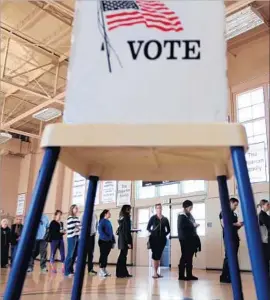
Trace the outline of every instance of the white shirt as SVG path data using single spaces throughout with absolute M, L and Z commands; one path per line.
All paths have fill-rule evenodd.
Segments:
M 97 218 L 95 214 L 95 212 L 92 217 L 92 222 L 91 227 L 90 234 L 92 237 L 95 233 L 96 235 L 98 223 L 97 221 Z

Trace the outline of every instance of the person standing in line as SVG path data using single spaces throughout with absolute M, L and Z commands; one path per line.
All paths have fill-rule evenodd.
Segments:
M 7 268 L 8 266 L 8 258 L 9 252 L 10 240 L 11 236 L 10 229 L 8 226 L 8 220 L 6 219 L 2 219 L 1 222 L 1 268 Z
M 193 208 L 193 203 L 189 200 L 185 200 L 183 203 L 183 212 L 178 215 L 177 228 L 178 226 L 178 236 L 180 244 L 181 250 L 181 256 L 178 268 L 179 268 L 179 276 L 178 280 L 197 280 L 199 279 L 192 274 L 193 269 L 193 257 L 196 252 L 201 250 L 200 240 L 197 234 L 196 229 L 200 224 L 196 224 L 195 220 L 192 215 L 191 212 Z M 184 275 L 186 271 L 186 276 Z
M 19 241 L 21 236 L 23 227 L 22 222 L 22 218 L 18 216 L 15 218 L 15 222 L 11 227 L 11 265 L 13 261 L 17 250 L 18 244 Z
M 267 268 L 268 274 L 270 277 L 270 269 L 269 265 L 270 261 L 270 217 L 268 213 L 268 212 L 270 208 L 270 202 L 264 199 L 262 201 L 261 199 L 259 206 L 261 210 L 259 214 L 259 222 L 262 238 L 263 247 L 265 259 L 265 261 Z
M 54 216 L 54 220 L 51 221 L 49 228 L 49 234 L 51 246 L 51 253 L 50 260 L 51 268 L 53 273 L 57 273 L 57 270 L 55 264 L 55 256 L 57 249 L 59 249 L 61 258 L 62 266 L 62 272 L 64 273 L 65 252 L 65 248 L 64 244 L 63 237 L 65 233 L 64 226 L 63 222 L 61 222 L 62 211 L 60 210 L 56 210 Z
M 97 273 L 94 269 L 93 261 L 94 255 L 95 243 L 96 235 L 98 224 L 96 215 L 93 212 L 92 221 L 90 235 L 87 246 L 87 256 L 88 268 L 88 272 L 90 276 L 94 276 L 98 274 Z
M 111 223 L 108 219 L 112 216 L 109 210 L 105 209 L 100 215 L 100 218 L 98 226 L 99 239 L 98 243 L 100 248 L 100 260 L 99 258 L 100 273 L 99 273 L 101 277 L 107 277 L 112 275 L 106 270 L 109 253 L 114 246 L 115 242 L 115 238 L 113 233 L 113 229 Z
M 79 236 L 81 228 L 81 223 L 78 216 L 77 216 L 79 211 L 77 205 L 71 205 L 70 209 L 69 210 L 67 221 L 67 248 L 68 246 L 67 256 L 65 262 L 65 276 L 66 276 L 70 277 L 74 275 L 74 265 L 77 255 L 78 244 L 79 240 Z
M 47 261 L 47 247 L 48 243 L 45 239 L 46 232 L 49 227 L 49 221 L 48 217 L 44 214 L 43 213 L 39 224 L 38 231 L 36 237 L 34 246 L 28 267 L 27 273 L 28 272 L 29 273 L 33 272 L 34 266 L 34 261 L 39 254 L 40 256 L 40 263 L 41 273 L 45 273 L 48 272 L 46 265 Z
M 231 214 L 233 229 L 233 240 L 235 244 L 236 250 L 237 255 L 239 253 L 238 252 L 240 244 L 240 239 L 238 234 L 238 230 L 244 225 L 243 222 L 238 222 L 238 217 L 235 211 L 237 208 L 239 204 L 239 200 L 233 197 L 234 198 L 230 198 L 230 202 Z M 222 270 L 222 274 L 220 276 L 220 282 L 223 283 L 231 283 L 231 278 L 229 270 L 228 260 L 228 256 L 226 250 L 225 251 L 225 256 Z M 224 225 L 223 221 L 222 212 L 220 212 L 219 217 L 223 231 L 223 241 L 224 239 Z
M 168 219 L 164 216 L 162 214 L 162 205 L 160 204 L 156 204 L 155 206 L 156 212 L 156 214 L 151 217 L 148 223 L 147 227 L 147 231 L 149 231 L 150 235 L 149 240 L 150 248 L 152 251 L 152 258 L 153 262 L 154 272 L 153 278 L 155 279 L 163 277 L 158 272 L 158 270 L 160 266 L 160 261 L 162 254 L 167 242 L 167 237 L 170 233 L 170 227 Z
M 132 247 L 131 222 L 130 215 L 131 217 L 131 206 L 129 205 L 123 205 L 119 215 L 119 221 L 118 219 L 119 227 L 117 232 L 118 234 L 118 248 L 120 249 L 120 253 L 117 262 L 116 270 L 116 274 L 117 278 L 128 278 L 133 276 L 129 274 L 129 273 L 127 269 L 127 258 L 128 250 L 133 248 Z

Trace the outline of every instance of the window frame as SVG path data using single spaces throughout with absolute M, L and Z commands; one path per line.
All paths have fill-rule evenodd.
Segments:
M 264 102 L 264 107 L 265 113 L 264 117 L 260 117 L 249 121 L 239 122 L 241 124 L 247 123 L 251 123 L 256 120 L 265 119 L 266 133 L 266 169 L 269 168 L 269 125 L 269 101 L 270 93 L 269 74 L 256 78 L 249 82 L 243 83 L 236 86 L 231 89 L 231 97 L 232 101 L 231 110 L 232 119 L 234 122 L 238 122 L 238 115 L 237 98 L 239 95 L 248 92 L 261 88 L 263 89 Z M 252 182 L 252 185 L 259 184 L 268 184 L 270 175 L 269 172 L 266 175 L 266 181 Z M 255 143 L 250 143 L 253 144 Z

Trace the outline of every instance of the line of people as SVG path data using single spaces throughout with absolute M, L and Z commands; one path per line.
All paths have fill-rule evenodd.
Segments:
M 78 216 L 79 210 L 75 204 L 70 207 L 65 230 L 64 224 L 61 220 L 62 214 L 61 210 L 56 210 L 53 221 L 49 222 L 47 215 L 42 215 L 39 226 L 31 258 L 29 263 L 28 272 L 33 272 L 35 258 L 40 254 L 40 266 L 42 274 L 49 272 L 46 266 L 47 260 L 47 246 L 49 241 L 51 248 L 50 262 L 52 272 L 56 274 L 55 256 L 58 249 L 59 251 L 62 264 L 62 272 L 69 277 L 73 276 L 81 228 L 81 222 Z M 188 200 L 183 202 L 183 211 L 178 215 L 177 226 L 178 234 L 181 250 L 181 257 L 179 263 L 179 280 L 199 280 L 193 273 L 193 258 L 201 249 L 200 239 L 197 233 L 198 224 L 196 222 L 191 213 L 193 206 L 192 201 Z M 111 215 L 110 211 L 106 209 L 100 214 L 99 222 L 95 213 L 92 221 L 89 240 L 87 246 L 87 264 L 89 276 L 98 274 L 94 269 L 93 261 L 96 238 L 97 231 L 99 235 L 98 243 L 100 251 L 99 266 L 100 267 L 99 274 L 102 277 L 107 277 L 112 275 L 107 271 L 108 257 L 112 249 L 115 247 L 116 241 L 112 225 L 110 221 Z M 170 233 L 170 225 L 168 219 L 162 215 L 162 205 L 158 203 L 155 207 L 157 213 L 151 217 L 147 226 L 147 230 L 149 233 L 149 240 L 146 247 L 152 251 L 153 271 L 153 279 L 163 278 L 159 271 L 161 257 L 167 242 L 167 238 Z M 132 277 L 127 270 L 127 260 L 128 250 L 133 248 L 131 221 L 131 205 L 124 205 L 120 211 L 117 230 L 119 254 L 116 267 L 116 276 L 119 278 L 127 278 Z M 17 217 L 10 230 L 6 219 L 1 220 L 1 268 L 7 267 L 8 263 L 9 244 L 11 244 L 11 266 L 21 236 L 23 227 L 21 218 Z M 261 231 L 265 260 L 269 273 L 270 249 L 270 217 L 268 213 L 270 208 L 269 200 L 261 200 L 260 204 L 257 206 L 261 208 L 258 218 Z M 244 226 L 243 222 L 238 222 L 238 217 L 235 212 L 240 202 L 235 198 L 230 198 L 230 205 L 232 214 L 231 218 L 233 223 L 233 236 L 237 254 L 240 243 L 240 239 L 238 233 L 239 229 Z M 225 255 L 220 282 L 225 283 L 231 283 L 227 254 L 225 251 Z M 67 254 L 65 258 L 65 249 L 63 237 L 67 235 Z M 222 212 L 219 217 L 223 229 L 223 223 Z

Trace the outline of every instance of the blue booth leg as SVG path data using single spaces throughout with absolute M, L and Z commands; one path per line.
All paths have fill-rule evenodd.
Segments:
M 218 176 L 217 178 L 219 189 L 220 198 L 222 210 L 222 214 L 224 226 L 224 233 L 225 247 L 228 258 L 229 268 L 232 285 L 234 300 L 243 300 L 242 284 L 240 275 L 238 259 L 237 254 L 236 247 L 233 236 L 233 227 L 232 223 L 233 223 L 231 211 L 229 201 L 229 194 L 227 184 L 227 176 Z
M 32 197 L 32 199 L 26 219 L 21 238 L 18 244 L 18 248 L 14 259 L 4 295 L 4 300 L 16 300 L 20 298 L 29 262 L 34 244 L 35 239 L 47 196 L 53 174 L 60 151 L 60 147 L 50 147 L 46 149 L 40 170 Z
M 270 300 L 270 288 L 267 270 L 265 263 L 263 250 L 261 236 L 258 223 L 257 213 L 247 167 L 245 156 L 245 152 L 243 147 L 231 147 L 231 151 L 235 175 L 237 182 L 245 229 L 249 253 L 256 290 L 258 300 Z
M 83 284 L 85 270 L 87 249 L 86 248 L 90 237 L 90 233 L 94 208 L 94 205 L 97 187 L 98 182 L 99 178 L 94 176 L 89 176 L 89 184 L 86 201 L 82 224 L 82 228 L 79 242 L 78 253 L 75 275 L 72 291 L 72 295 L 71 300 L 79 300 L 81 297 L 82 288 Z

